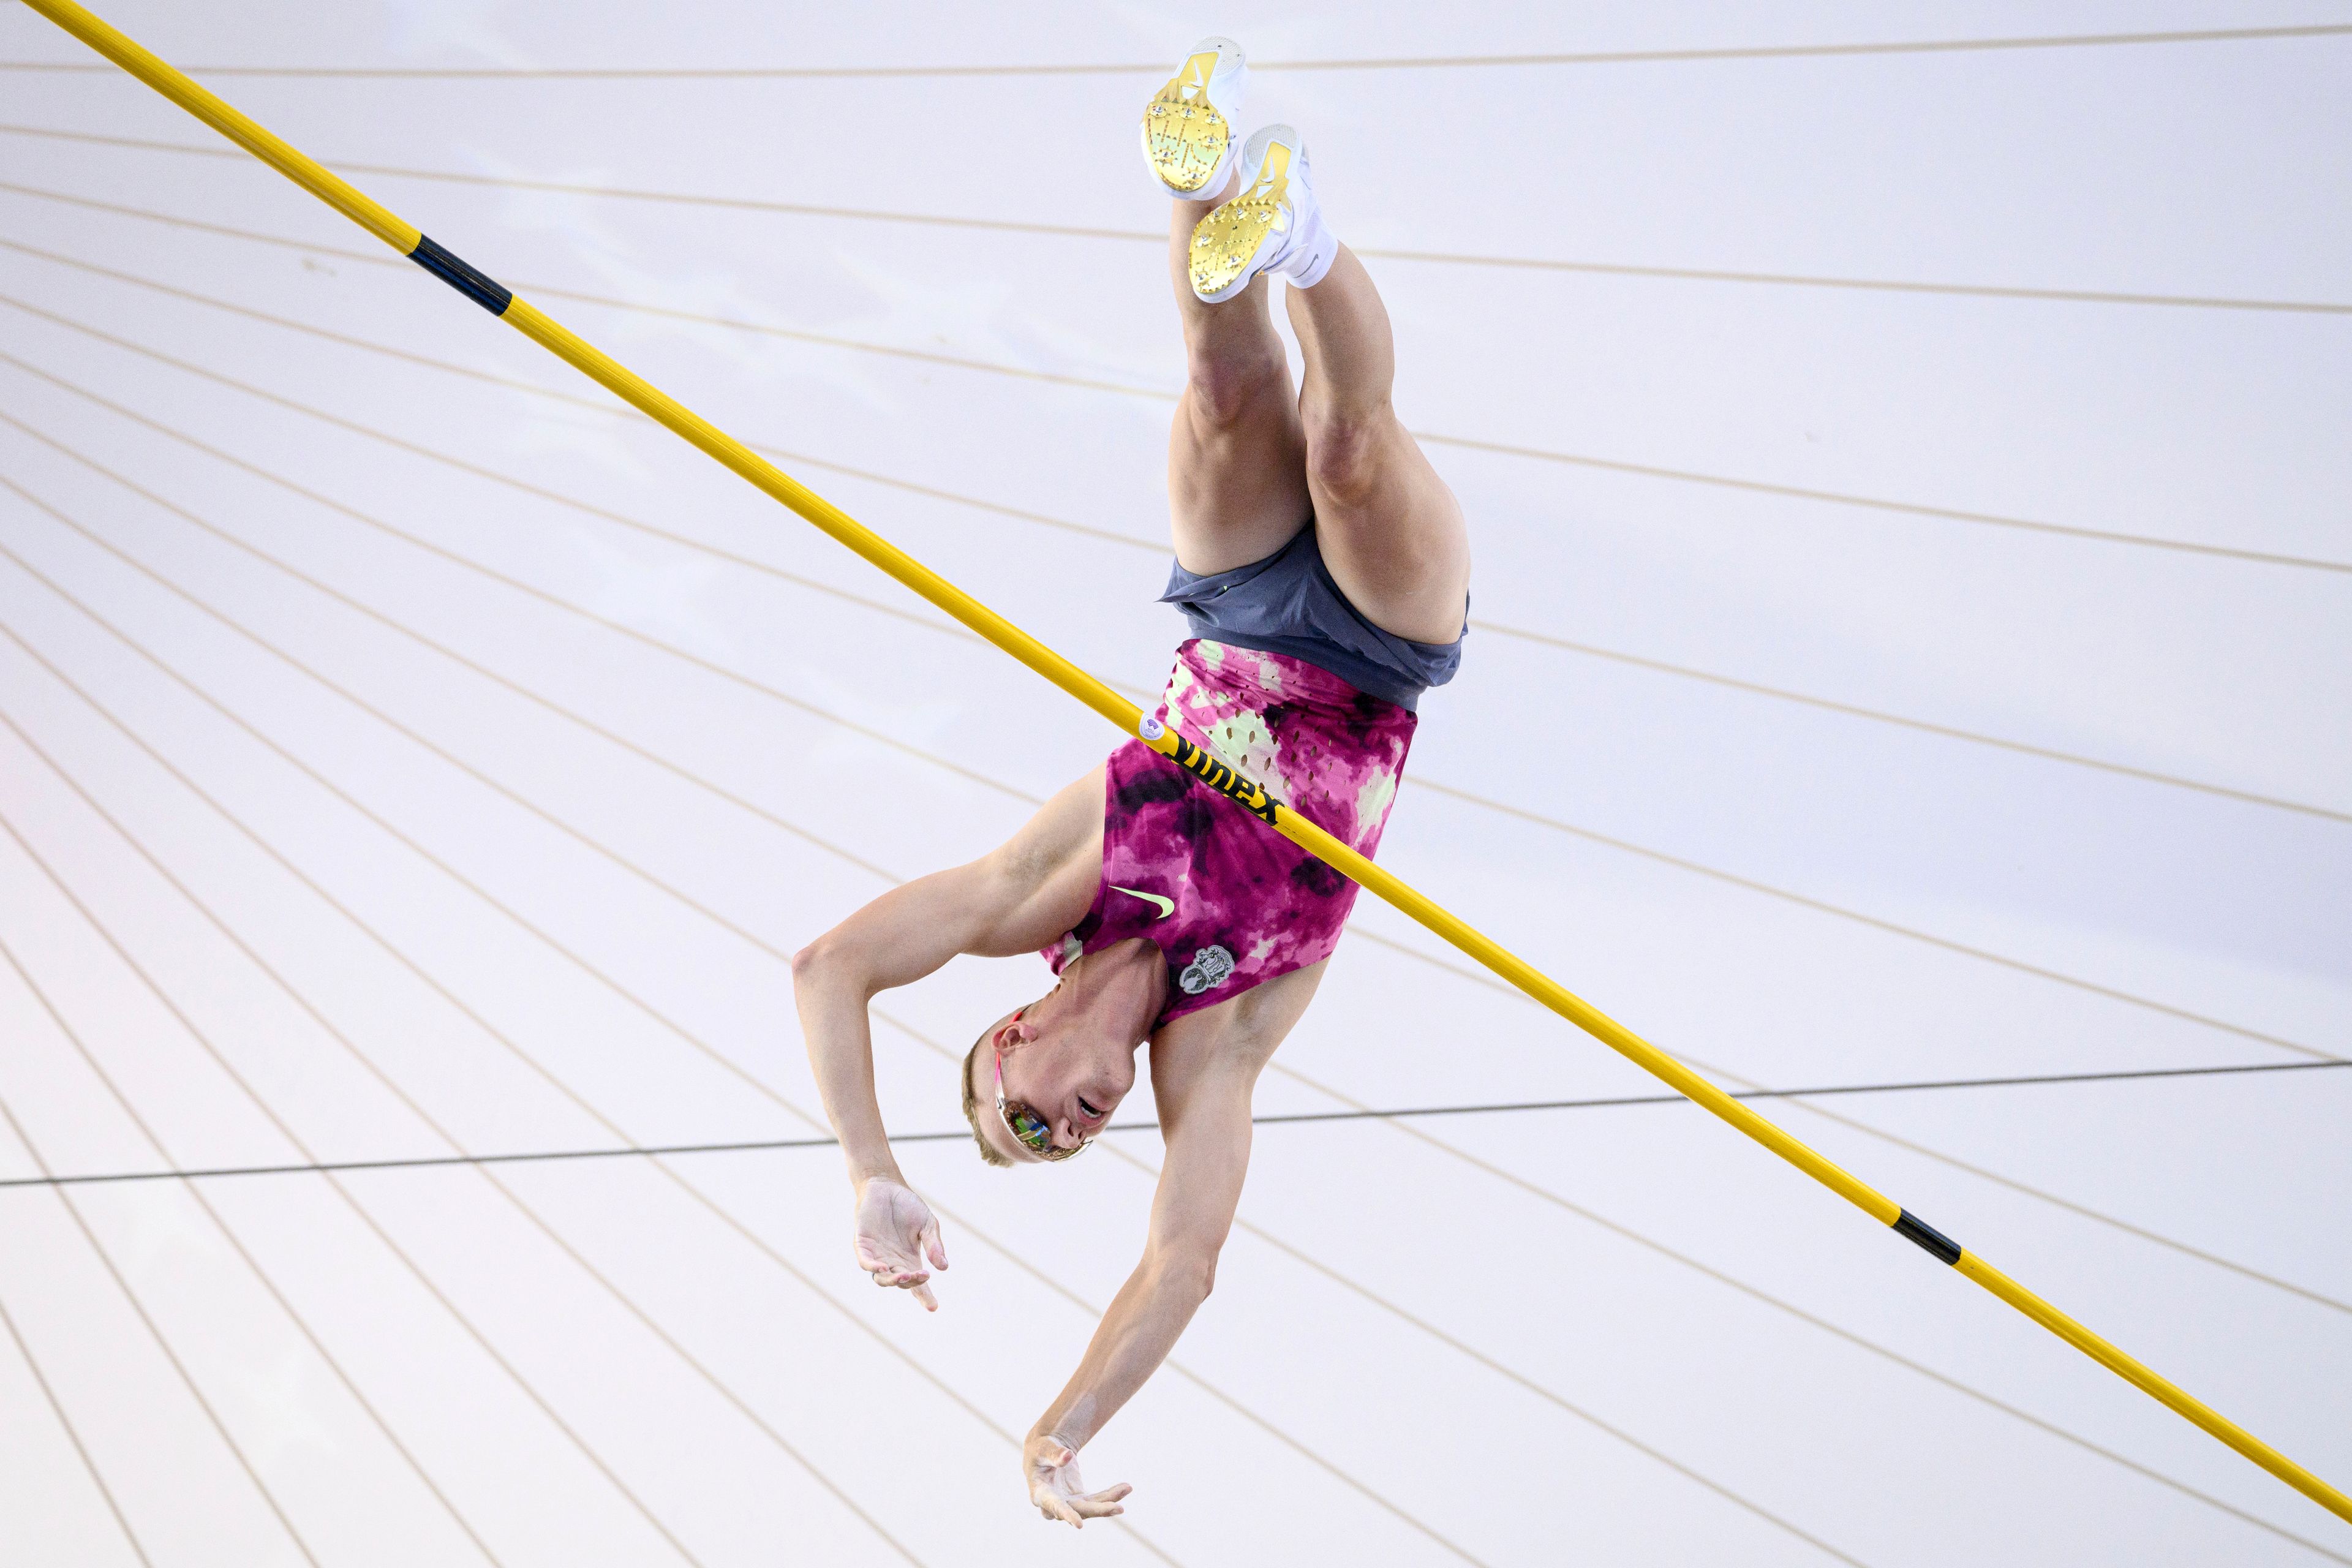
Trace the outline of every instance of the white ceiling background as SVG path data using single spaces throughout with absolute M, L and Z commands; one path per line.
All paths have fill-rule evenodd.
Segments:
M 1473 518 L 1479 620 L 1459 683 L 1432 696 L 1384 859 L 1637 1028 L 1739 1085 L 1796 1086 L 2300 1061 L 2352 1051 L 2352 37 L 1979 52 L 1259 73 L 1248 118 L 1301 124 L 1337 230 L 1361 247 L 1501 260 L 1372 258 L 1400 331 L 1400 402 Z M 1217 1291 L 1166 1371 L 1087 1452 L 1089 1480 L 1137 1484 L 1123 1522 L 1072 1535 L 1025 1510 L 1010 1444 L 1059 1384 L 1139 1245 L 1157 1142 L 1138 1132 L 1051 1178 L 990 1172 L 952 1142 L 907 1147 L 955 1258 L 932 1318 L 855 1271 L 838 1158 L 824 1149 L 0 1191 L 0 1557 L 32 1564 L 992 1563 L 2352 1563 L 2351 1531 L 1696 1110 L 1655 1106 L 1267 1127 Z M 815 1107 L 779 957 L 899 877 L 981 852 L 1115 742 L 1094 719 L 441 288 L 124 77 L 0 70 L 0 1176 L 809 1137 Z M 620 79 L 216 76 L 237 103 L 362 184 L 1086 666 L 1138 689 L 1164 671 L 1162 439 L 1181 363 L 1133 121 L 1151 71 L 1062 75 Z M 1790 1128 L 2339 1485 L 2352 1480 L 2352 1074 L 2329 1070 L 1774 1101 Z M 1159 62 L 1213 28 L 1267 61 L 1724 47 L 2352 21 L 2341 5 L 1093 7 L 121 4 L 109 15 L 173 60 L 240 67 L 824 67 Z M 1641 1094 L 1648 1082 L 1369 901 L 1318 1005 L 1263 1084 L 1266 1113 Z M 878 1061 L 894 1128 L 956 1127 L 950 1052 L 1041 977 L 1031 964 L 967 963 L 888 1002 Z M 1596 273 L 1512 259 L 2332 306 L 2333 313 Z M 5 7 L 0 60 L 89 60 L 27 9 Z

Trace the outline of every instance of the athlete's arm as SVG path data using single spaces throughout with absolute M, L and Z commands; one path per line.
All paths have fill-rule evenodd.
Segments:
M 876 994 L 924 978 L 960 953 L 1005 957 L 1043 946 L 1082 918 L 1093 890 L 1085 851 L 1099 843 L 1102 778 L 1100 769 L 1061 792 L 1005 844 L 975 862 L 913 880 L 880 896 L 793 956 L 795 1001 L 809 1056 L 830 1123 L 842 1144 L 856 1193 L 857 1260 L 883 1285 L 905 1288 L 935 1310 L 924 1266 L 947 1267 L 935 1219 L 905 1182 L 891 1151 L 876 1095 L 868 1005 Z
M 1226 1007 L 1190 1016 L 1166 1026 L 1152 1047 L 1151 1073 L 1165 1148 L 1143 1257 L 1100 1321 L 1076 1372 L 1030 1432 L 1023 1458 L 1032 1501 L 1046 1518 L 1079 1525 L 1085 1518 L 1117 1514 L 1127 1486 L 1086 1494 L 1077 1476 L 1076 1453 L 1158 1369 L 1212 1289 L 1218 1256 L 1232 1226 L 1246 1175 L 1252 1135 L 1252 1092 L 1260 1069 L 1303 1011 L 1323 972 L 1320 963 L 1259 986 Z

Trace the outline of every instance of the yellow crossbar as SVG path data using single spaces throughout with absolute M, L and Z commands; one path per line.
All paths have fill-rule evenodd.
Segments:
M 415 227 L 73 0 L 25 0 L 38 14 L 324 201 L 537 342 L 731 469 L 871 563 L 1129 733 L 1136 734 L 1268 825 L 1648 1072 L 2347 1522 L 2352 1521 L 2352 1499 L 1904 1210 L 1899 1205 L 1172 731 L 1136 705 L 792 479 L 742 443 L 457 258 Z

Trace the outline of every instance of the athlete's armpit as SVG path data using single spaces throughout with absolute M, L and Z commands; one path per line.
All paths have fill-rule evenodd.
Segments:
M 977 956 L 1005 957 L 1033 952 L 1054 942 L 1086 917 L 1101 879 L 1105 770 L 1098 766 L 1055 795 L 1012 838 L 971 868 L 986 877 L 986 886 L 973 889 L 974 907 L 983 912 L 962 952 Z

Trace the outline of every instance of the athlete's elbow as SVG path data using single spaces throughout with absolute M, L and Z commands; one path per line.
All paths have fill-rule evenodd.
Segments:
M 1219 1249 L 1212 1245 L 1185 1243 L 1161 1247 L 1153 1263 L 1160 1290 L 1195 1306 L 1207 1300 L 1213 1290 Z
M 793 953 L 790 963 L 795 988 L 804 992 L 837 980 L 843 975 L 847 954 L 836 932 L 827 932 Z

